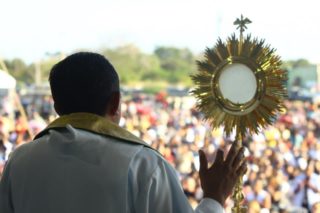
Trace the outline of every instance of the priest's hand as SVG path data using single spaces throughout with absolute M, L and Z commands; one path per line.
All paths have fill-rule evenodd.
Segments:
M 234 142 L 225 160 L 224 157 L 224 152 L 220 149 L 217 151 L 216 158 L 212 166 L 208 169 L 208 163 L 205 154 L 202 150 L 199 151 L 200 159 L 200 169 L 199 174 L 200 176 L 201 186 L 204 192 L 204 197 L 211 198 L 217 201 L 223 206 L 227 197 L 231 194 L 234 187 L 239 178 L 246 172 L 247 168 L 247 163 L 245 159 L 244 152 L 245 151 L 244 147 L 238 148 L 237 142 Z

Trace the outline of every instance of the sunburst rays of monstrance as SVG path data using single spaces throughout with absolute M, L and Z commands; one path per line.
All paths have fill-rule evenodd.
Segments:
M 257 133 L 263 128 L 275 121 L 278 113 L 284 109 L 283 101 L 287 96 L 286 84 L 287 80 L 287 71 L 280 69 L 281 63 L 280 58 L 270 46 L 265 44 L 265 41 L 257 38 L 252 38 L 251 35 L 243 36 L 243 33 L 251 21 L 241 15 L 234 23 L 240 31 L 240 39 L 233 34 L 224 42 L 219 38 L 214 47 L 205 49 L 204 60 L 197 61 L 198 67 L 198 73 L 191 76 L 195 86 L 191 93 L 196 97 L 198 110 L 203 112 L 205 120 L 209 122 L 214 129 L 223 126 L 224 132 L 228 135 L 235 131 L 237 144 L 242 147 L 242 138 L 247 134 L 253 134 Z M 241 178 L 236 186 L 232 197 L 234 201 L 234 206 L 232 212 L 242 213 L 247 211 L 246 207 L 240 205 L 244 198 L 242 192 L 242 178 Z

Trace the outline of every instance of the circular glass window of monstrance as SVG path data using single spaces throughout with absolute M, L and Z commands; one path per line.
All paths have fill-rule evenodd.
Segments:
M 255 75 L 251 69 L 247 66 L 243 64 L 239 63 L 230 64 L 223 68 L 220 74 L 218 81 L 220 91 L 223 98 L 235 104 L 244 104 L 252 100 L 256 94 L 257 88 L 257 81 Z

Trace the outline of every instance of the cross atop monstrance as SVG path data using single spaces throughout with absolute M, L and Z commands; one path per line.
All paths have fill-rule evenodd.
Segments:
M 252 21 L 250 19 L 242 17 L 244 16 L 242 14 L 240 19 L 238 18 L 235 20 L 233 24 L 235 25 L 239 25 L 237 27 L 237 29 L 241 29 L 240 30 L 241 35 L 247 28 L 247 26 L 245 25 L 252 23 Z

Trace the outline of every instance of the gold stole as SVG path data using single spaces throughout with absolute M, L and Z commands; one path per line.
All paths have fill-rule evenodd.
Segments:
M 139 138 L 134 135 L 128 131 L 122 128 L 103 117 L 99 116 L 95 114 L 87 113 L 73 113 L 71 114 L 65 115 L 58 118 L 48 125 L 45 129 L 35 136 L 35 139 L 39 138 L 48 133 L 48 131 L 52 129 L 56 129 L 65 128 L 67 124 L 71 125 L 72 127 L 92 132 L 98 134 L 106 136 L 110 136 L 116 138 L 129 142 L 138 144 L 154 149 Z

